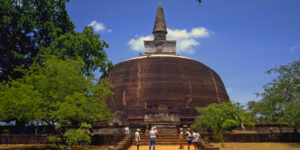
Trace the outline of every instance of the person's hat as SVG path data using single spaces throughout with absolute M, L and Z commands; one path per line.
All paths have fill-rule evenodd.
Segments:
M 180 128 L 180 131 L 183 131 L 183 128 Z
M 140 132 L 140 129 L 138 127 L 137 131 Z

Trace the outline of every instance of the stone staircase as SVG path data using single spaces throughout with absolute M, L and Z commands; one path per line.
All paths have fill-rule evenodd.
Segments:
M 132 144 L 133 136 L 134 135 L 131 134 L 127 135 L 119 142 L 113 147 L 115 148 L 111 148 L 107 150 L 127 150 Z
M 164 134 L 160 134 L 156 139 L 156 144 L 161 145 L 179 145 L 180 143 L 179 139 L 179 135 L 177 134 L 172 134 L 168 135 Z M 142 134 L 141 137 L 141 141 L 140 145 L 149 145 L 149 143 L 150 139 L 149 134 Z M 136 142 L 134 138 L 132 145 L 136 145 Z

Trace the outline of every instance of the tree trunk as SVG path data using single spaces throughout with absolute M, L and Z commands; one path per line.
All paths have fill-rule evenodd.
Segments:
M 234 111 L 233 112 L 238 118 L 241 125 L 241 127 L 244 131 L 245 129 L 243 122 L 243 121 L 238 114 Z
M 240 120 L 240 123 L 243 130 L 245 130 L 245 128 L 242 120 Z

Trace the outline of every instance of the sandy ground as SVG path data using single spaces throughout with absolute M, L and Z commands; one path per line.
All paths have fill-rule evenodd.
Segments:
M 216 144 L 217 143 L 211 143 L 214 145 L 220 148 L 220 150 L 300 150 L 300 143 L 279 143 L 266 142 L 262 143 L 224 143 L 224 148 L 222 148 L 220 143 Z
M 276 143 L 267 142 L 263 143 L 224 143 L 225 148 L 222 148 L 220 143 L 211 143 L 214 145 L 221 148 L 220 150 L 300 150 L 300 143 Z M 30 147 L 39 147 L 44 145 L 34 144 L 18 144 L 10 145 L 0 144 L 0 149 L 13 148 Z M 156 145 L 156 150 L 179 150 L 179 145 Z M 102 147 L 89 147 L 90 150 L 106 150 L 110 147 L 111 148 L 112 146 L 104 146 Z M 149 150 L 149 146 L 147 145 L 143 145 L 142 147 L 141 145 L 139 150 Z M 131 150 L 135 150 L 137 149 L 136 146 L 132 146 L 128 149 Z M 187 150 L 187 145 L 185 145 L 183 150 Z M 194 148 L 192 145 L 190 150 L 194 150 Z
M 179 146 L 180 145 L 156 145 L 155 148 L 155 150 L 179 150 Z M 145 146 L 147 145 L 143 145 L 141 146 L 140 146 L 139 150 L 149 150 L 149 145 Z M 137 147 L 136 146 L 132 146 L 127 150 L 137 150 Z M 188 150 L 187 147 L 187 145 L 184 145 L 184 149 L 180 149 L 181 150 Z M 191 145 L 190 150 L 194 150 L 194 147 L 192 146 Z M 150 149 L 152 150 L 152 148 Z
M 269 142 L 271 143 L 224 143 L 224 148 L 221 147 L 221 144 L 219 144 L 213 143 L 213 145 L 217 146 L 221 149 L 219 150 L 300 150 L 300 143 L 273 143 Z M 179 146 L 175 145 L 156 145 L 155 150 L 179 150 Z M 149 150 L 149 146 L 143 145 L 142 147 L 141 145 L 139 150 Z M 128 149 L 131 150 L 135 150 L 137 149 L 136 146 L 132 146 Z M 187 145 L 185 145 L 184 150 L 187 150 Z M 192 145 L 190 150 L 194 150 L 194 148 Z
M 0 144 L 0 150 L 3 149 L 3 150 L 8 149 L 17 149 L 26 147 L 27 148 L 38 148 L 45 147 L 45 145 L 43 144 Z M 88 149 L 91 150 L 107 150 L 109 148 L 113 148 L 113 146 L 89 146 Z

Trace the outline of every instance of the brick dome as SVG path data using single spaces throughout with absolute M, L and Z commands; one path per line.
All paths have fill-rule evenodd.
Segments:
M 130 59 L 115 65 L 109 75 L 109 82 L 115 86 L 112 90 L 114 93 L 113 100 L 108 100 L 107 103 L 112 112 L 122 111 L 127 117 L 130 124 L 144 124 L 145 114 L 150 113 L 162 113 L 177 114 L 180 124 L 191 123 L 197 115 L 195 108 L 197 106 L 205 106 L 209 104 L 221 102 L 230 100 L 229 99 L 223 83 L 217 73 L 205 65 L 197 61 L 184 57 L 176 55 L 172 55 L 156 54 L 157 55 L 143 56 Z

